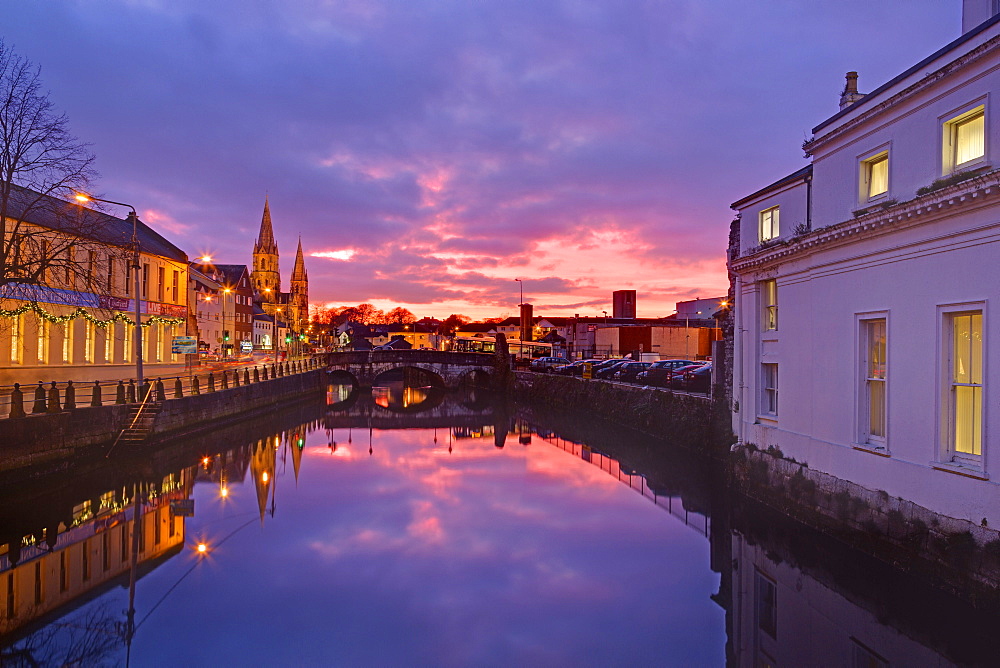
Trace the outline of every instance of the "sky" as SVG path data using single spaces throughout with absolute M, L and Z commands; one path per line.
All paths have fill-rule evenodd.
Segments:
M 516 314 L 520 287 L 538 315 L 600 315 L 617 289 L 635 289 L 639 317 L 667 316 L 679 300 L 720 296 L 726 293 L 725 250 L 734 201 L 807 164 L 800 148 L 814 126 L 835 113 L 847 70 L 858 70 L 860 90 L 870 91 L 960 35 L 961 0 L 773 0 L 454 0 L 52 0 L 4 1 L 0 39 L 37 65 L 55 108 L 66 113 L 72 134 L 92 145 L 99 173 L 95 194 L 135 205 L 142 219 L 194 258 L 207 253 L 221 263 L 251 264 L 266 194 L 281 256 L 282 288 L 287 289 L 299 237 L 306 257 L 311 304 L 340 306 L 369 302 L 384 310 L 403 305 L 418 317 L 459 313 L 478 318 Z

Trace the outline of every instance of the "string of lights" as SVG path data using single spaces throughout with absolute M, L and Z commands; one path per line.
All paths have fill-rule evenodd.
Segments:
M 78 306 L 72 313 L 64 315 L 56 315 L 47 311 L 36 302 L 32 301 L 24 304 L 14 309 L 6 309 L 0 308 L 0 317 L 12 318 L 17 317 L 29 311 L 33 311 L 41 318 L 51 323 L 63 323 L 81 317 L 100 327 L 107 327 L 119 321 L 135 326 L 135 320 L 120 312 L 105 320 L 97 318 L 83 308 Z M 140 326 L 145 328 L 155 324 L 177 325 L 185 322 L 185 318 L 169 318 L 151 314 Z

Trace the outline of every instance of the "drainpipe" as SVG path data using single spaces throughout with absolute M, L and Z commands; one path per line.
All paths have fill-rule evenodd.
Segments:
M 744 423 L 743 414 L 747 407 L 744 400 L 742 340 L 744 331 L 742 326 L 743 310 L 742 277 L 737 274 L 734 291 L 734 311 L 733 334 L 734 341 L 733 358 L 733 370 L 734 400 L 740 408 L 735 412 L 736 420 L 736 430 L 739 444 L 744 443 Z
M 806 174 L 805 179 L 807 188 L 806 217 L 806 230 L 811 232 L 812 228 L 812 174 Z

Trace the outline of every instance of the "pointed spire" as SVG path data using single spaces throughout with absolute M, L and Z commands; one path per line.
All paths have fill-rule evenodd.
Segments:
M 263 250 L 277 255 L 277 245 L 274 238 L 268 198 L 266 194 L 261 226 L 257 243 L 257 249 Z
M 306 280 L 307 274 L 305 267 L 301 241 L 301 235 L 298 241 L 298 246 L 292 276 L 292 280 Z

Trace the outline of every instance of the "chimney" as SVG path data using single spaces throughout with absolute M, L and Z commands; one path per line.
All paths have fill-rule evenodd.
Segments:
M 840 98 L 840 109 L 842 110 L 864 97 L 864 94 L 858 92 L 857 82 L 858 78 L 858 74 L 856 71 L 846 72 L 846 84 Z

